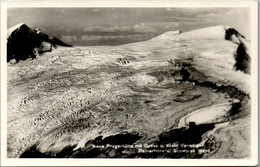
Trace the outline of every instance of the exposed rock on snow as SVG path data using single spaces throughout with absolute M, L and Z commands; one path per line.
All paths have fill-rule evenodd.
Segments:
M 50 51 L 52 50 L 52 46 L 60 45 L 63 46 L 71 46 L 54 37 L 53 37 L 42 32 L 38 29 L 33 29 L 29 28 L 26 24 L 22 23 L 20 23 L 10 28 L 7 33 L 7 62 L 8 62 L 13 59 L 15 59 L 17 63 L 20 60 L 24 60 L 28 58 L 33 58 L 33 59 L 38 55 L 43 52 Z
M 7 39 L 15 30 L 20 29 L 18 28 L 25 24 L 26 23 L 20 23 L 11 27 L 7 30 Z

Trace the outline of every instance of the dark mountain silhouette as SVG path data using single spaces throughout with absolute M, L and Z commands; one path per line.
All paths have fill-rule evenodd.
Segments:
M 239 37 L 239 36 L 243 38 L 246 38 L 236 30 L 233 28 L 227 28 L 226 30 L 225 39 L 227 40 L 231 40 L 231 36 L 234 35 L 237 37 Z
M 232 37 L 233 35 L 236 39 L 237 37 L 237 42 L 233 41 L 234 42 L 238 44 L 237 53 L 236 51 L 235 58 L 236 62 L 234 66 L 235 70 L 239 70 L 244 72 L 246 73 L 250 73 L 250 66 L 251 60 L 250 56 L 247 52 L 247 48 L 245 43 L 241 40 L 244 39 L 245 41 L 245 37 L 236 30 L 233 28 L 230 28 L 226 29 L 225 39 L 227 40 L 231 40 L 232 42 Z
M 25 24 L 20 24 L 13 30 L 8 29 L 11 31 L 8 35 L 7 40 L 7 62 L 8 62 L 13 59 L 14 59 L 18 62 L 20 60 L 24 60 L 28 58 L 35 58 L 39 53 L 47 51 L 51 51 L 53 45 L 55 48 L 56 46 L 57 45 L 69 47 L 73 45 L 71 45 L 67 44 L 60 40 L 37 29 L 32 29 Z M 46 45 L 47 42 L 50 45 Z M 47 48 L 43 48 L 47 46 L 49 47 Z

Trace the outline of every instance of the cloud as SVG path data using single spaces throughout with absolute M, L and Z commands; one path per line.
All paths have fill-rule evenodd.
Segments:
M 243 34 L 248 38 L 250 38 L 250 13 L 249 9 L 245 8 L 226 8 L 225 10 L 217 11 L 219 12 L 214 11 L 197 15 L 195 18 L 197 18 L 201 20 L 203 22 L 210 24 L 219 24 L 226 25 L 232 27 L 236 29 L 241 33 Z
M 61 40 L 68 43 L 72 43 L 77 41 L 77 37 L 72 35 L 62 35 L 61 38 Z
M 98 35 L 82 35 L 80 38 L 80 40 L 85 41 L 100 40 L 114 40 L 128 38 L 132 38 L 136 39 L 140 38 L 144 38 L 145 35 L 141 34 L 130 35 L 130 34 L 128 35 L 102 35 L 104 36 Z
M 97 12 L 101 11 L 97 8 L 90 10 L 93 12 Z
M 66 34 L 67 35 L 78 37 L 78 41 L 81 35 L 94 35 L 110 33 L 114 35 L 121 34 L 136 34 L 140 33 L 157 35 L 168 31 L 181 30 L 184 32 L 200 28 L 217 25 L 227 25 L 235 28 L 241 33 L 247 37 L 250 35 L 250 10 L 246 8 L 13 8 L 8 10 L 8 28 L 20 22 L 24 22 L 33 28 L 39 28 L 46 32 L 47 32 L 54 36 L 61 37 Z M 77 39 L 66 36 L 65 40 L 73 41 Z
M 174 20 L 183 21 L 190 20 L 194 21 L 199 20 L 197 18 L 187 17 L 171 16 L 167 18 L 170 18 L 168 19 Z
M 240 8 L 227 8 L 224 10 L 212 10 L 211 12 L 203 13 L 196 15 L 195 18 L 204 19 L 204 20 L 206 19 L 217 19 L 215 18 L 222 19 L 229 19 L 230 17 L 234 18 L 232 17 L 240 16 L 240 15 L 245 13 L 245 11 Z M 217 20 L 213 20 L 215 21 Z
M 131 32 L 142 33 L 140 32 L 146 33 L 150 33 L 163 32 L 171 30 L 176 30 L 176 28 L 181 24 L 178 22 L 145 22 L 147 23 L 142 23 L 136 24 L 129 26 L 120 26 L 102 27 L 90 27 L 84 28 L 84 32 L 122 32 Z

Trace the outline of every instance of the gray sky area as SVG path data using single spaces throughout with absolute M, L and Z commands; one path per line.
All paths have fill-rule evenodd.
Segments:
M 38 28 L 71 44 L 76 45 L 114 45 L 145 40 L 149 39 L 153 37 L 168 31 L 180 30 L 184 32 L 200 28 L 218 25 L 227 25 L 236 29 L 242 34 L 250 39 L 250 9 L 246 8 L 8 8 L 8 28 L 22 22 L 33 28 Z

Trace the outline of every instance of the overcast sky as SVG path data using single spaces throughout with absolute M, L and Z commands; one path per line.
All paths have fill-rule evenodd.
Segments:
M 119 43 L 127 43 L 122 39 L 131 38 L 138 41 L 155 36 L 164 32 L 177 30 L 181 30 L 183 32 L 205 27 L 219 25 L 227 25 L 236 29 L 242 34 L 249 38 L 250 34 L 250 9 L 246 8 L 10 8 L 8 11 L 8 28 L 14 25 L 22 22 L 33 28 L 38 28 L 53 35 L 73 44 L 77 44 L 84 45 L 84 41 L 112 39 L 120 38 Z

